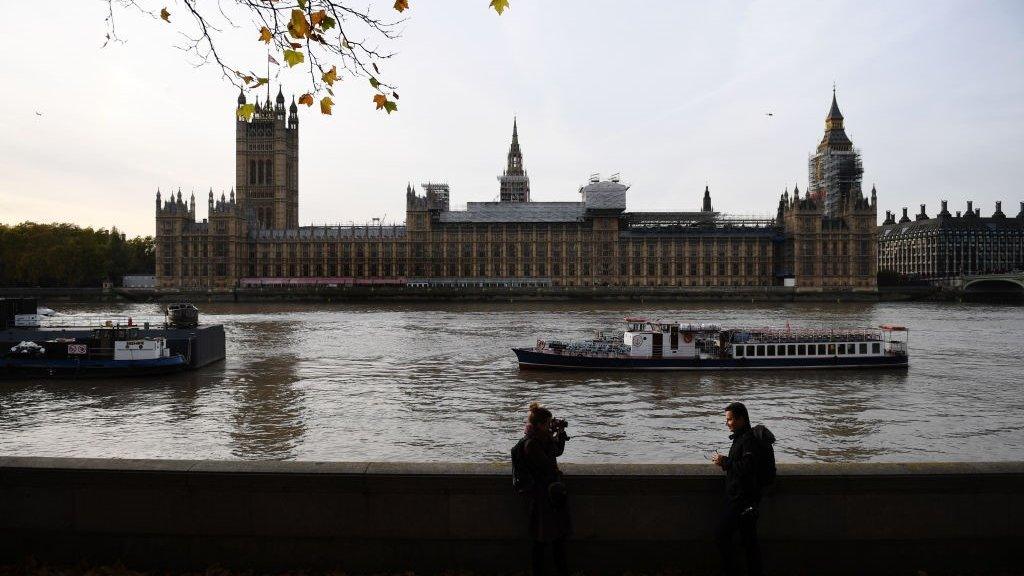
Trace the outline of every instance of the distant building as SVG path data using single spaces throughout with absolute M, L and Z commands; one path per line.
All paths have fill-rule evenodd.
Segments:
M 898 221 L 894 214 L 888 211 L 878 233 L 879 257 L 878 267 L 880 271 L 890 271 L 920 279 L 935 279 L 969 275 L 1001 273 L 1024 269 L 1024 201 L 1016 217 L 1008 217 L 1001 211 L 1001 202 L 995 202 L 995 212 L 989 217 L 982 217 L 980 208 L 974 208 L 972 200 L 967 202 L 966 211 L 948 212 L 947 201 L 942 200 L 940 212 L 934 217 L 928 217 L 924 203 L 920 207 L 920 212 L 910 219 L 907 208 L 903 208 L 902 216 Z
M 801 197 L 797 188 L 780 196 L 776 217 L 737 217 L 714 212 L 707 185 L 700 211 L 664 212 L 628 212 L 627 186 L 616 175 L 606 181 L 595 175 L 579 190 L 579 201 L 533 202 L 515 121 L 506 166 L 499 180 L 499 202 L 469 202 L 465 210 L 451 210 L 448 184 L 426 183 L 420 193 L 407 184 L 405 225 L 298 226 L 298 117 L 294 101 L 286 114 L 283 95 L 279 92 L 276 103 L 257 104 L 253 119 L 236 121 L 236 183 L 229 195 L 208 193 L 208 220 L 196 222 L 194 195 L 185 203 L 180 190 L 166 199 L 157 191 L 156 263 L 158 288 L 228 290 L 238 286 L 381 285 L 434 286 L 545 286 L 754 287 L 791 286 L 806 290 L 876 290 L 876 200 L 863 198 L 858 184 L 839 186 L 830 213 L 826 209 L 831 171 L 820 178 L 813 164 L 810 178 L 826 195 Z M 833 95 L 832 109 L 826 119 L 825 151 L 843 152 L 842 119 Z
M 815 152 L 809 159 L 809 179 L 808 196 L 817 203 L 824 205 L 825 216 L 836 216 L 850 200 L 861 195 L 861 183 L 863 170 L 859 153 L 845 132 L 844 119 L 837 104 L 835 92 L 833 88 L 833 100 L 826 122 L 825 133 Z

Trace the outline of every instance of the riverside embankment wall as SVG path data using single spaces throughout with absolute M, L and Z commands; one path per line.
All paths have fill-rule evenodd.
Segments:
M 495 574 L 526 569 L 526 504 L 512 492 L 507 464 L 251 462 L 31 458 L 0 457 L 0 564 L 32 556 L 50 562 L 122 562 L 133 567 L 246 567 L 269 570 L 338 569 L 351 573 L 412 570 L 420 574 L 460 568 Z M 982 573 L 1020 567 L 1016 551 L 1024 536 L 1024 463 L 958 463 L 950 464 L 877 464 L 781 465 L 776 489 L 764 500 L 761 527 L 767 570 L 777 574 L 907 574 Z M 572 567 L 592 573 L 676 569 L 699 575 L 715 569 L 715 552 L 709 537 L 724 491 L 722 475 L 709 465 L 564 465 L 576 535 L 568 546 Z

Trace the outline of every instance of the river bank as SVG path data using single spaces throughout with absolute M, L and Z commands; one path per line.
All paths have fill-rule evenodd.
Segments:
M 978 294 L 958 289 L 928 286 L 882 287 L 876 292 L 802 292 L 788 287 L 741 288 L 725 287 L 691 288 L 597 287 L 499 288 L 495 287 L 447 288 L 353 286 L 349 287 L 272 288 L 240 288 L 226 291 L 76 288 L 0 288 L 0 297 L 32 296 L 45 300 L 79 302 L 309 302 L 614 302 L 808 302 L 959 302 L 963 301 L 1022 302 L 1022 295 L 1011 292 Z

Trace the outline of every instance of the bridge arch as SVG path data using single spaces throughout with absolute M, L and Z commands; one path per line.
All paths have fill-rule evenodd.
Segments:
M 1007 293 L 1024 294 L 1024 276 L 994 278 L 990 277 L 971 280 L 964 284 L 964 291 L 970 293 Z

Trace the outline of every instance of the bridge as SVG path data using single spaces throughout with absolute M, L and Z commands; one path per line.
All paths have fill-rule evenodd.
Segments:
M 1024 271 L 1015 271 L 1010 273 L 971 275 L 967 275 L 937 280 L 936 283 L 946 287 L 960 289 L 967 293 L 1003 293 L 1024 294 Z

